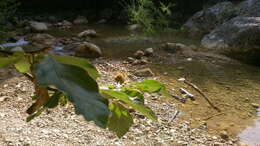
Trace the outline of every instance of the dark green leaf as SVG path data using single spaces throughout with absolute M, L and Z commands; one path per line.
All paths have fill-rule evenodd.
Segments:
M 153 111 L 148 107 L 139 102 L 136 102 L 130 99 L 128 95 L 125 93 L 120 91 L 108 90 L 102 90 L 102 93 L 105 95 L 113 97 L 122 101 L 133 108 L 134 109 L 138 111 L 149 118 L 153 120 L 157 120 L 157 118 Z
M 83 58 L 74 57 L 70 56 L 53 56 L 54 59 L 59 62 L 63 64 L 65 64 L 77 66 L 84 69 L 85 70 L 86 70 L 91 77 L 96 80 L 99 76 L 99 74 L 95 67 L 96 66 L 94 66 L 88 62 L 89 61 Z
M 143 94 L 139 92 L 139 91 L 135 89 L 126 88 L 122 90 L 124 92 L 129 96 L 132 98 L 134 99 L 132 100 L 138 101 L 143 104 L 144 104 L 144 98 Z
M 111 110 L 111 115 L 108 122 L 108 127 L 110 131 L 114 131 L 119 138 L 120 138 L 126 133 L 127 133 L 132 124 L 133 124 L 133 120 L 131 114 L 130 115 L 129 110 L 122 105 L 118 103 L 111 103 L 109 106 L 110 112 Z
M 103 128 L 106 127 L 109 114 L 108 105 L 108 101 L 99 94 L 98 86 L 95 80 L 88 75 L 86 71 L 81 68 L 72 65 L 62 64 L 56 61 L 50 56 L 46 55 L 40 63 L 36 65 L 36 77 L 38 84 L 46 86 L 53 85 L 58 89 L 68 95 L 70 101 L 75 104 L 77 114 L 82 114 L 86 120 L 90 121 L 94 121 L 97 125 Z
M 29 122 L 35 118 L 39 116 L 40 116 L 40 115 L 44 110 L 46 108 L 42 108 L 40 109 L 35 113 L 31 115 L 29 115 L 26 119 L 27 122 Z
M 50 98 L 50 99 L 46 105 L 43 105 L 48 108 L 53 108 L 57 107 L 60 99 L 63 95 L 62 92 L 56 91 Z

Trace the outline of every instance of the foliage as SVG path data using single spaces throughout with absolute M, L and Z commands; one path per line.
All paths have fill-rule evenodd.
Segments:
M 169 23 L 169 19 L 167 18 L 171 15 L 171 11 L 170 9 L 173 5 L 172 3 L 168 3 L 167 5 L 161 2 L 160 1 L 159 6 L 156 6 L 152 0 L 131 0 L 130 4 L 128 6 L 128 11 L 130 18 L 130 23 L 136 23 L 141 25 L 145 28 L 143 29 L 145 33 L 152 34 L 157 31 L 160 30 L 167 28 L 168 28 Z
M 4 25 L 5 21 L 13 15 L 16 10 L 16 9 L 19 4 L 17 1 L 18 0 L 1 0 L 0 3 L 0 42 L 5 33 L 5 29 Z
M 129 111 L 131 108 L 152 120 L 157 120 L 155 113 L 150 108 L 145 105 L 143 93 L 145 92 L 154 93 L 164 93 L 160 91 L 165 91 L 165 86 L 157 81 L 151 80 L 135 83 L 120 88 L 116 88 L 112 86 L 102 87 L 104 88 L 99 87 L 96 80 L 99 75 L 95 67 L 89 63 L 86 59 L 66 56 L 55 56 L 41 52 L 26 53 L 21 51 L 13 53 L 11 56 L 4 57 L 0 57 L 0 68 L 1 68 L 13 65 L 16 69 L 30 79 L 34 84 L 35 91 L 34 102 L 28 109 L 27 112 L 29 115 L 26 119 L 28 122 L 37 117 L 48 108 L 54 108 L 60 105 L 64 105 L 69 101 L 74 104 L 76 114 L 82 115 L 88 121 L 94 121 L 96 125 L 102 128 L 107 128 L 112 131 L 115 132 L 118 137 L 122 137 L 129 129 L 133 123 L 133 118 Z

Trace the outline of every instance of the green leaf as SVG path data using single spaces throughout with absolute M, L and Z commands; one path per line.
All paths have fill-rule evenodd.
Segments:
M 99 74 L 96 68 L 92 64 L 88 62 L 89 61 L 83 58 L 74 57 L 70 56 L 53 56 L 54 59 L 60 63 L 65 64 L 77 66 L 84 69 L 85 70 L 86 70 L 91 77 L 96 80 L 99 76 Z
M 0 68 L 3 68 L 8 66 L 13 65 L 15 64 L 23 58 L 24 54 L 24 52 L 18 51 L 20 52 L 15 52 L 12 56 L 6 57 L 0 57 Z
M 133 88 L 136 88 L 142 91 L 152 93 L 158 92 L 163 88 L 165 88 L 165 86 L 161 83 L 157 81 L 153 80 L 145 80 L 145 81 L 133 84 Z
M 14 65 L 17 70 L 22 73 L 26 73 L 30 71 L 30 66 L 31 66 L 28 59 L 24 56 L 25 57 L 23 57 L 15 64 Z
M 155 80 L 145 80 L 145 81 L 132 84 L 132 86 L 130 87 L 138 89 L 144 92 L 153 93 L 159 93 L 166 97 L 171 97 L 170 94 L 166 89 L 165 85 L 164 85 L 161 83 Z
M 126 88 L 122 90 L 122 91 L 132 98 L 134 99 L 132 100 L 139 101 L 140 101 L 140 103 L 144 104 L 144 97 L 142 93 L 135 89 Z
M 157 120 L 157 118 L 153 111 L 148 107 L 139 102 L 136 102 L 130 99 L 128 95 L 125 93 L 120 91 L 108 90 L 102 90 L 102 93 L 105 95 L 113 97 L 122 101 L 128 105 L 130 106 L 137 111 L 141 113 L 147 117 L 153 120 Z
M 82 114 L 86 120 L 90 121 L 94 121 L 97 125 L 103 128 L 106 127 L 109 114 L 108 105 L 108 101 L 99 94 L 98 86 L 95 80 L 89 76 L 87 72 L 81 68 L 72 65 L 62 64 L 56 61 L 50 56 L 46 55 L 40 63 L 36 65 L 35 70 L 36 79 L 38 84 L 46 86 L 52 85 L 54 86 L 68 96 L 70 101 L 75 104 L 76 110 L 75 108 L 77 114 Z
M 111 115 L 108 122 L 108 126 L 109 130 L 115 132 L 118 137 L 120 138 L 126 133 L 130 130 L 129 129 L 133 123 L 133 120 L 131 114 L 130 115 L 129 110 L 122 105 L 118 103 L 111 103 L 109 106 L 110 112 L 111 110 Z
M 56 91 L 50 98 L 50 99 L 47 104 L 43 105 L 48 108 L 53 108 L 57 107 L 60 99 L 63 95 L 62 92 Z

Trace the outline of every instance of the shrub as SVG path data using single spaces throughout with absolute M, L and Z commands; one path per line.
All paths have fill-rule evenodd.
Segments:
M 173 5 L 172 3 L 168 3 L 167 5 L 161 2 L 157 5 L 151 0 L 131 0 L 127 7 L 130 19 L 130 23 L 136 23 L 142 25 L 144 29 L 143 29 L 145 33 L 152 34 L 159 30 L 164 30 L 164 28 L 168 28 L 169 22 L 168 16 L 172 15 L 171 14 L 171 10 L 170 9 Z

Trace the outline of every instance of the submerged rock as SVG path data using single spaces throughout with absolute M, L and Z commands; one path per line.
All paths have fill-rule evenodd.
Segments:
M 150 68 L 143 68 L 145 69 L 141 69 L 134 72 L 134 75 L 141 77 L 150 77 L 154 76 L 154 74 Z
M 141 50 L 139 50 L 134 53 L 134 57 L 138 59 L 140 59 L 146 54 Z
M 208 33 L 219 25 L 237 15 L 236 14 L 235 6 L 230 2 L 222 2 L 204 10 L 198 12 L 193 15 L 183 26 L 184 30 L 186 30 L 189 36 L 196 39 L 199 39 L 204 35 Z
M 93 58 L 97 58 L 101 56 L 102 55 L 102 51 L 101 50 L 97 45 L 87 42 L 84 42 L 80 44 L 75 47 L 75 55 L 81 57 Z
M 162 45 L 161 44 L 161 48 L 166 51 L 170 53 L 175 53 L 179 51 L 187 50 L 189 47 L 183 44 L 179 43 L 166 43 Z
M 152 56 L 154 53 L 154 49 L 152 48 L 148 48 L 144 50 L 146 51 L 144 52 L 146 56 Z
M 96 31 L 92 29 L 87 29 L 89 30 L 86 30 L 78 34 L 78 37 L 82 38 L 83 37 L 97 37 L 98 36 Z

